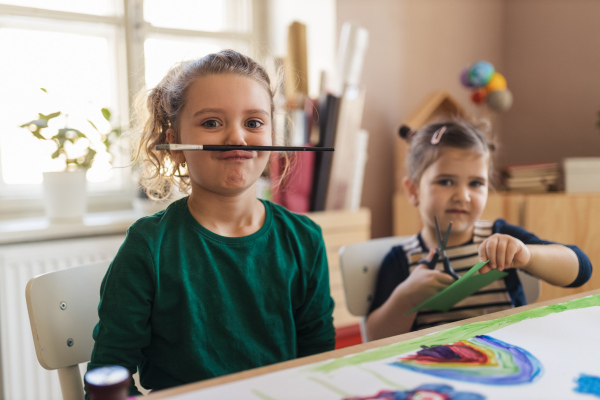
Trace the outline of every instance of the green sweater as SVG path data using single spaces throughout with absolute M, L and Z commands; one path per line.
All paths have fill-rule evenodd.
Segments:
M 185 198 L 173 203 L 165 210 L 139 220 L 130 227 L 125 240 L 111 264 L 101 286 L 98 323 L 93 332 L 95 343 L 88 370 L 106 365 L 122 365 L 134 373 L 139 368 L 141 386 L 157 390 L 284 361 L 333 349 L 335 342 L 327 259 L 320 227 L 307 217 L 295 214 L 278 205 L 265 201 L 266 218 L 263 227 L 251 236 L 233 238 L 220 236 L 202 227 L 191 215 Z M 132 385 L 129 394 L 138 394 L 137 388 Z

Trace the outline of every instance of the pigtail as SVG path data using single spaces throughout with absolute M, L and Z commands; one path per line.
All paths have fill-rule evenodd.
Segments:
M 139 180 L 148 197 L 157 200 L 169 199 L 175 187 L 185 193 L 189 187 L 189 177 L 185 165 L 177 162 L 171 157 L 170 151 L 156 151 L 154 146 L 167 143 L 167 130 L 172 127 L 170 121 L 168 107 L 169 103 L 167 86 L 171 80 L 169 75 L 178 73 L 174 67 L 167 76 L 154 88 L 148 91 L 143 91 L 136 100 L 136 119 L 138 123 L 137 136 L 137 153 L 134 159 L 141 165 Z
M 406 125 L 401 125 L 399 129 L 399 136 L 403 139 L 409 143 L 410 143 L 415 132 L 409 127 Z

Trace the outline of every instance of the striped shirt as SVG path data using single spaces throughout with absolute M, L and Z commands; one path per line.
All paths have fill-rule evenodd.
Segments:
M 526 304 L 523 289 L 515 269 L 507 269 L 507 276 L 488 285 L 454 305 L 449 311 L 445 312 L 430 310 L 423 310 L 418 313 L 411 330 L 417 330 L 499 311 L 509 308 Z M 402 243 L 391 250 L 385 258 L 378 275 L 374 298 L 370 308 L 369 313 L 381 306 L 389 297 L 396 286 L 406 279 L 411 271 L 418 266 L 419 261 L 427 257 L 429 250 L 424 243 L 420 233 L 408 238 Z M 478 254 L 479 244 L 488 237 L 495 233 L 505 233 L 515 237 L 527 244 L 550 244 L 555 242 L 543 241 L 520 227 L 508 224 L 502 218 L 494 222 L 488 221 L 479 221 L 475 223 L 474 235 L 471 241 L 462 245 L 447 248 L 446 253 L 454 270 L 461 276 L 479 261 Z M 567 246 L 575 251 L 580 261 L 580 271 L 576 281 L 568 286 L 579 286 L 589 279 L 591 272 L 591 264 L 583 252 L 575 246 Z M 443 265 L 441 259 L 436 266 L 437 270 L 443 271 Z

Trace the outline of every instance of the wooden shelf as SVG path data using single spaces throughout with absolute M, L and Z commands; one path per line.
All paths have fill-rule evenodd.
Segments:
M 561 243 L 577 245 L 587 254 L 593 265 L 600 266 L 600 247 L 597 243 L 600 233 L 600 193 L 579 194 L 557 193 L 527 194 L 504 192 L 491 194 L 481 219 L 492 220 L 499 218 L 505 218 L 509 223 L 521 226 L 542 239 L 554 241 Z M 421 227 L 419 217 L 415 207 L 409 204 L 404 193 L 396 193 L 394 200 L 394 235 L 398 236 L 416 233 Z M 578 288 L 561 288 L 542 282 L 541 293 L 538 301 L 544 301 L 600 288 L 600 274 L 593 274 L 589 282 Z
M 305 214 L 322 227 L 326 247 L 330 273 L 330 277 L 331 295 L 335 302 L 334 317 L 334 324 L 336 328 L 345 327 L 359 323 L 359 318 L 350 314 L 347 309 L 343 287 L 338 253 L 340 248 L 344 245 L 369 240 L 371 237 L 371 215 L 370 210 L 365 207 L 356 211 L 329 211 L 309 213 Z

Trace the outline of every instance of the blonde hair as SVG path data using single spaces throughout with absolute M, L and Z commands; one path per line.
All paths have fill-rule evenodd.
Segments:
M 139 94 L 136 99 L 133 124 L 134 154 L 134 162 L 141 162 L 140 183 L 150 198 L 157 199 L 168 198 L 175 188 L 184 194 L 190 191 L 190 180 L 186 164 L 175 161 L 169 151 L 156 151 L 154 146 L 167 143 L 167 130 L 172 128 L 178 139 L 180 114 L 185 107 L 188 88 L 197 78 L 217 74 L 233 74 L 243 76 L 254 80 L 264 87 L 270 95 L 271 103 L 271 119 L 274 114 L 274 96 L 277 88 L 271 88 L 271 81 L 267 72 L 262 66 L 249 57 L 232 50 L 224 50 L 198 59 L 179 63 L 172 67 L 161 81 L 154 88 Z

